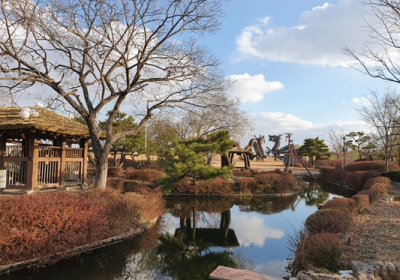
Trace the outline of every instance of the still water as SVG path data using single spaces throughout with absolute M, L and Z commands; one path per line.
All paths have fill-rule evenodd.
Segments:
M 206 279 L 216 266 L 221 265 L 251 270 L 281 279 L 289 274 L 285 268 L 293 256 L 288 248 L 288 239 L 300 228 L 307 217 L 317 210 L 317 205 L 326 201 L 334 195 L 349 196 L 345 193 L 339 193 L 333 188 L 314 184 L 304 195 L 275 198 L 270 197 L 207 199 L 179 198 L 168 198 L 165 212 L 159 224 L 151 230 L 135 238 L 66 260 L 43 268 L 18 270 L 8 275 L 0 275 L 0 279 L 11 280 L 65 280 L 69 279 L 80 280 L 166 279 L 187 280 Z

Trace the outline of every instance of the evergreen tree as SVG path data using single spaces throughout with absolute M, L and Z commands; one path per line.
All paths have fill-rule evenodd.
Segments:
M 314 157 L 315 159 L 316 160 L 321 159 L 325 157 L 329 158 L 331 156 L 331 152 L 329 152 L 329 148 L 328 147 L 323 139 L 319 139 L 319 137 L 317 137 L 313 139 L 312 138 L 308 138 L 304 140 L 304 143 L 298 150 L 299 155 L 304 156 L 309 156 L 311 164 L 314 164 Z

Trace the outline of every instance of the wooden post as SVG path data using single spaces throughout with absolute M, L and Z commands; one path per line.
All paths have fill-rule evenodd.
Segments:
M 88 139 L 82 138 L 80 141 L 80 147 L 83 148 L 82 156 L 83 158 L 81 169 L 81 178 L 82 184 L 87 184 L 87 176 L 88 158 Z
M 58 173 L 58 177 L 59 187 L 63 187 L 65 185 L 66 167 L 66 138 L 63 136 L 60 137 L 62 138 L 57 141 L 60 147 L 61 147 L 60 160 L 60 167 Z
M 3 131 L 0 136 L 0 169 L 6 169 L 6 164 L 3 159 L 3 158 L 6 154 L 6 138 L 7 140 L 6 134 L 5 136 Z
M 29 151 L 28 150 L 27 172 L 27 190 L 32 190 L 37 189 L 38 174 L 39 150 L 39 142 L 36 138 L 34 134 L 29 134 L 27 141 L 23 141 L 23 145 L 25 144 L 24 142 L 28 143 L 28 147 Z

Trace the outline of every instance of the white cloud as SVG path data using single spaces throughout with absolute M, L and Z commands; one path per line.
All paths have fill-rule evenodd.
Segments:
M 359 105 L 369 105 L 370 103 L 370 101 L 366 98 L 364 97 L 360 98 L 354 97 L 353 96 L 352 103 Z
M 227 78 L 234 82 L 233 88 L 230 94 L 234 97 L 239 99 L 243 102 L 248 102 L 246 101 L 255 102 L 260 101 L 264 99 L 264 95 L 272 91 L 281 90 L 284 86 L 281 82 L 277 81 L 271 81 L 273 82 L 266 81 L 264 75 L 260 74 L 252 76 L 246 73 L 242 75 L 231 75 Z
M 273 238 L 280 239 L 285 235 L 284 231 L 278 229 L 270 228 L 264 224 L 264 220 L 259 217 L 246 215 L 242 215 L 238 216 L 235 216 L 232 222 L 231 227 L 233 228 L 241 246 L 248 246 L 252 244 L 258 246 L 262 247 L 264 244 L 266 238 Z M 250 227 L 252 230 L 248 230 Z
M 253 56 L 267 59 L 273 61 L 292 62 L 306 64 L 328 65 L 335 66 L 343 66 L 347 65 L 348 57 L 340 50 L 344 45 L 359 49 L 365 40 L 365 33 L 361 31 L 365 24 L 360 13 L 362 8 L 358 0 L 340 0 L 338 4 L 325 4 L 321 6 L 315 7 L 310 11 L 304 12 L 300 17 L 296 26 L 289 27 L 279 26 L 273 26 L 271 18 L 266 18 L 259 20 L 258 24 L 245 27 L 240 35 L 236 38 L 237 49 L 242 55 Z
M 251 134 L 259 135 L 263 135 L 267 137 L 267 135 L 275 135 L 289 133 L 293 133 L 292 138 L 295 144 L 300 144 L 301 146 L 306 138 L 314 138 L 319 137 L 320 139 L 324 139 L 328 145 L 328 133 L 331 131 L 340 131 L 342 130 L 347 132 L 354 131 L 361 131 L 359 130 L 367 131 L 369 130 L 366 124 L 362 121 L 336 121 L 329 123 L 319 124 L 306 120 L 294 115 L 281 112 L 264 112 L 259 114 L 254 115 L 255 124 L 256 130 Z M 264 145 L 271 148 L 273 143 L 267 141 Z M 249 138 L 241 144 L 242 146 L 246 145 Z M 287 145 L 285 144 L 283 136 L 281 146 Z

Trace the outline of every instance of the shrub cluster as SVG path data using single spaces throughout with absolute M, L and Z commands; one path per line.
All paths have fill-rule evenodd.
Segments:
M 354 162 L 347 165 L 347 171 L 351 172 L 358 171 L 365 171 L 376 170 L 376 171 L 385 169 L 385 161 L 377 160 L 375 161 L 368 161 Z M 389 170 L 399 170 L 399 168 L 398 164 L 389 161 L 388 166 Z
M 305 228 L 309 234 L 324 233 L 342 233 L 346 231 L 349 227 L 352 220 L 352 216 L 350 211 L 346 208 L 338 208 L 324 209 L 317 211 L 308 217 L 305 222 Z
M 345 259 L 343 251 L 343 247 L 342 242 L 339 236 L 335 234 L 323 233 L 318 234 L 313 234 L 307 236 L 296 254 L 296 261 L 300 263 L 303 269 L 308 270 L 316 270 L 316 268 L 324 268 L 332 272 L 336 272 L 343 268 L 345 263 Z
M 96 201 L 90 201 L 81 196 L 65 192 L 53 192 L 53 193 L 37 196 L 17 196 L 1 198 L 0 209 L 0 257 L 0 265 L 22 261 L 28 259 L 41 257 L 90 243 L 96 240 L 100 240 L 110 235 L 108 220 L 105 213 L 105 209 Z
M 356 204 L 357 210 L 358 213 L 362 213 L 368 210 L 369 210 L 370 206 L 370 199 L 368 195 L 364 194 L 360 194 L 358 193 L 352 197 L 354 200 Z
M 241 177 L 240 179 L 239 177 L 239 182 L 238 187 L 240 188 L 236 191 L 242 194 L 251 194 L 252 192 L 252 190 L 256 189 L 256 181 L 254 177 Z
M 112 167 L 108 167 L 107 176 L 117 177 L 118 176 L 122 176 L 124 172 L 123 168 L 122 167 L 110 166 Z
M 124 192 L 125 190 L 124 186 L 126 179 L 121 178 L 117 177 L 108 177 L 106 183 L 106 188 L 109 188 L 120 191 L 120 192 Z
M 331 181 L 339 183 L 343 181 L 344 181 L 345 173 L 342 169 L 331 167 L 322 167 L 320 168 L 319 168 L 321 176 L 326 179 Z
M 125 174 L 125 177 L 130 180 L 137 180 L 156 183 L 160 181 L 165 175 L 165 173 L 161 171 L 154 169 L 141 169 L 135 170 L 135 169 L 131 167 L 127 167 Z
M 326 167 L 334 167 L 336 168 L 341 166 L 342 165 L 342 161 L 336 160 L 316 160 L 315 162 L 315 166 Z
M 173 193 L 181 195 L 218 195 L 228 195 L 233 194 L 232 187 L 232 183 L 223 179 L 219 177 L 211 180 L 202 180 L 196 181 L 195 185 L 193 185 L 193 181 L 189 178 L 184 178 L 175 184 L 175 189 Z
M 359 195 L 367 195 L 369 198 L 370 203 L 372 203 L 378 200 L 380 196 L 379 191 L 374 188 L 370 188 L 372 189 L 364 190 L 363 190 L 357 193 Z
M 234 169 L 232 174 L 234 175 L 232 176 L 241 177 L 250 177 L 252 176 L 252 172 L 249 170 L 242 170 Z
M 261 173 L 254 176 L 256 183 L 255 185 L 252 185 L 256 188 L 251 191 L 254 193 L 271 193 L 280 194 L 289 193 L 299 189 L 298 180 L 290 173 L 286 173 L 280 172 L 278 173 Z
M 125 233 L 141 223 L 162 215 L 164 207 L 161 191 L 149 193 L 145 196 L 133 193 L 123 194 L 116 190 L 108 189 L 104 190 L 96 189 L 83 192 L 79 195 L 66 192 L 52 192 L 48 194 L 2 197 L 0 205 L 0 259 L 0 265 L 4 265 L 34 258 L 39 258 L 59 253 L 57 258 L 52 257 L 51 262 L 68 256 L 67 250 L 80 246 L 89 244 L 118 234 Z M 43 262 L 50 261 L 43 258 Z
M 327 201 L 323 207 L 323 209 L 330 209 L 345 208 L 349 210 L 351 214 L 354 214 L 356 212 L 357 208 L 356 202 L 351 198 L 343 198 L 335 197 L 335 198 L 328 201 Z
M 356 171 L 352 172 L 349 172 L 345 173 L 345 177 L 344 180 L 347 187 L 356 191 L 360 191 L 361 190 L 368 179 L 376 177 L 380 177 L 380 173 L 377 171 Z

